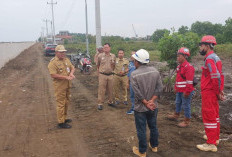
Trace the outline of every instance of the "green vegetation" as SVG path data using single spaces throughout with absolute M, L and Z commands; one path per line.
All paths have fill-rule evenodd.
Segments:
M 215 49 L 216 53 L 223 57 L 232 57 L 232 44 L 221 44 L 216 46 L 215 45 Z
M 152 34 L 152 38 L 151 36 L 153 42 L 157 42 L 155 43 L 159 42 L 160 39 L 163 38 L 165 34 L 170 34 L 170 31 L 166 29 L 158 29 Z
M 136 51 L 143 48 L 144 49 L 146 49 L 150 54 L 151 60 L 159 60 L 160 53 L 157 49 L 156 44 L 152 42 L 142 41 L 131 41 L 127 42 L 123 41 L 115 41 L 113 42 L 109 42 L 111 45 L 111 52 L 115 54 L 117 54 L 118 49 L 124 49 L 125 53 L 125 56 L 129 58 L 130 56 L 131 51 L 134 50 Z M 78 52 L 85 52 L 86 50 L 86 44 L 82 42 L 83 43 L 73 44 L 65 44 L 65 47 L 68 51 L 73 53 Z M 91 56 L 95 56 L 94 55 L 96 52 L 96 46 L 93 42 L 92 44 L 89 44 L 89 51 Z
M 179 48 L 181 47 L 185 47 L 189 48 L 191 55 L 191 56 L 195 56 L 198 50 L 198 48 L 197 44 L 198 44 L 200 39 L 196 33 L 189 32 L 185 34 L 185 35 L 177 33 L 173 33 L 172 35 L 165 34 L 165 36 L 161 39 L 160 40 L 158 44 L 158 47 L 161 53 L 160 57 L 161 61 L 167 61 L 169 69 L 175 69 L 177 65 L 176 60 L 177 55 L 176 55 Z M 188 58 L 191 59 L 191 58 L 192 57 Z
M 189 32 L 191 32 L 196 33 L 199 37 L 200 38 L 205 35 L 212 35 L 216 37 L 218 45 L 219 44 L 231 43 L 232 41 L 232 18 L 229 17 L 225 22 L 225 25 L 219 24 L 218 23 L 214 24 L 208 21 L 204 21 L 204 22 L 197 21 L 192 24 L 190 28 L 189 28 L 186 26 L 182 26 L 179 28 L 177 33 L 181 34 L 185 34 Z M 161 38 L 164 37 L 164 34 L 170 34 L 170 31 L 166 29 L 159 29 L 155 30 L 152 36 L 153 42 L 154 42 L 158 43 Z M 174 29 L 172 29 L 172 32 L 174 32 Z

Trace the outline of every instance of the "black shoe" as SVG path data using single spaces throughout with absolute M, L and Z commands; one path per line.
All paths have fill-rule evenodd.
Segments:
M 124 105 L 128 105 L 128 102 L 126 101 L 123 102 Z
M 72 119 L 67 119 L 66 118 L 65 123 L 71 123 L 72 121 Z
M 98 110 L 103 110 L 103 106 L 102 105 L 98 105 Z
M 111 103 L 109 104 L 108 105 L 108 106 L 116 108 L 118 106 L 112 103 Z
M 65 129 L 70 129 L 72 126 L 66 123 L 59 123 L 58 126 L 58 128 Z

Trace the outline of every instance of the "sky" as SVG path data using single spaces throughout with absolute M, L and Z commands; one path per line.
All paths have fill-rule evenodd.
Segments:
M 190 27 L 193 22 L 200 21 L 209 21 L 215 24 L 216 23 L 225 24 L 225 20 L 232 16 L 232 0 L 100 0 L 101 10 L 101 16 L 102 36 L 107 35 L 119 35 L 123 37 L 134 37 L 135 35 L 132 26 L 133 23 L 135 30 L 139 37 L 143 37 L 147 35 L 151 35 L 157 29 L 163 29 L 165 28 L 170 30 L 173 26 L 176 30 L 183 25 Z M 46 35 L 46 26 L 45 19 L 51 20 L 52 18 L 51 5 L 46 4 L 52 0 L 0 0 L 0 42 L 19 41 L 35 41 L 41 35 L 42 29 Z M 73 33 L 85 33 L 85 0 L 53 0 L 58 3 L 54 5 L 55 27 L 55 32 L 57 33 L 61 30 L 67 30 Z M 87 0 L 88 10 L 88 24 L 89 34 L 95 35 L 95 0 Z M 48 30 L 50 33 L 50 23 L 48 26 Z

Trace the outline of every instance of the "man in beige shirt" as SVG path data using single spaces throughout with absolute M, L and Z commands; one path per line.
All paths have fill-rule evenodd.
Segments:
M 125 58 L 124 57 L 124 50 L 120 49 L 118 51 L 118 58 L 116 58 L 116 61 L 114 73 L 114 87 L 115 101 L 115 105 L 118 105 L 120 103 L 120 99 L 122 99 L 123 103 L 126 105 L 128 105 L 127 98 L 127 90 L 128 80 L 127 76 L 128 70 L 129 61 Z M 121 96 L 122 98 L 119 97 Z
M 56 57 L 52 58 L 48 66 L 49 71 L 52 78 L 53 78 L 53 82 L 55 93 L 55 94 L 57 109 L 58 128 L 68 129 L 72 127 L 70 126 L 72 125 L 66 124 L 71 122 L 73 120 L 69 119 L 65 119 L 67 118 L 67 113 L 68 107 L 70 103 L 70 95 L 71 80 L 75 79 L 74 73 L 75 69 L 74 67 L 68 58 L 67 58 L 65 53 L 66 51 L 63 45 L 57 45 L 55 49 Z
M 97 66 L 98 59 L 98 56 L 102 53 L 104 52 L 103 47 L 101 46 L 97 48 L 96 49 L 96 53 L 94 57 L 94 61 Z
M 115 107 L 113 103 L 113 74 L 115 67 L 115 62 L 116 58 L 114 54 L 110 53 L 111 49 L 110 45 L 109 43 L 105 43 L 103 49 L 104 49 L 104 53 L 101 53 L 98 57 L 97 66 L 99 74 L 99 79 L 98 98 L 98 110 L 102 110 L 103 109 L 103 105 L 105 98 L 105 94 L 107 88 L 108 94 L 107 92 L 108 98 L 108 105 L 112 107 Z

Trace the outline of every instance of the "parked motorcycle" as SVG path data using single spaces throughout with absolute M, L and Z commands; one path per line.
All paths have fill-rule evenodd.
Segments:
M 89 55 L 85 53 L 78 53 L 78 55 L 71 55 L 70 58 L 71 61 L 75 67 L 76 68 L 80 69 L 81 73 L 86 74 L 90 74 L 91 72 L 92 66 L 91 59 Z

